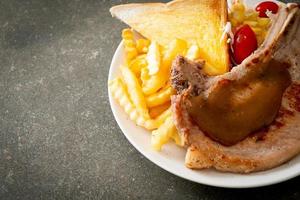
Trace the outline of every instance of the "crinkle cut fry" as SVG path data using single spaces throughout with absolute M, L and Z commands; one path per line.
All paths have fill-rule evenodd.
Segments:
M 109 89 L 112 95 L 118 102 L 132 121 L 134 121 L 136 124 L 149 130 L 153 130 L 156 129 L 161 126 L 168 117 L 171 116 L 171 110 L 170 108 L 154 119 L 146 118 L 140 115 L 136 108 L 130 99 L 126 88 L 124 83 L 121 78 L 117 78 L 109 82 Z

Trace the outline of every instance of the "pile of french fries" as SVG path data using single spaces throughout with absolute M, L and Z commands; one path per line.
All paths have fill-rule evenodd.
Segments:
M 177 145 L 182 146 L 182 142 L 175 126 L 173 122 L 170 99 L 174 92 L 169 82 L 171 65 L 177 55 L 183 55 L 192 60 L 200 59 L 200 51 L 197 45 L 191 45 L 190 48 L 184 40 L 176 39 L 167 46 L 163 47 L 158 44 L 154 41 L 150 41 L 146 39 L 135 39 L 132 29 L 124 29 L 122 32 L 123 43 L 126 56 L 126 63 L 122 66 L 120 66 L 121 76 L 109 81 L 109 88 L 110 92 L 127 114 L 131 120 L 140 126 L 152 132 L 151 144 L 154 149 L 160 151 L 163 145 L 173 140 Z

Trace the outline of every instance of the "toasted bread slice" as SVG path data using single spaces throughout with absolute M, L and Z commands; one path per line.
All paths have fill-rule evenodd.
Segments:
M 163 46 L 167 46 L 173 39 L 177 38 L 185 40 L 190 44 L 197 44 L 201 50 L 201 56 L 207 63 L 205 70 L 208 74 L 212 75 L 223 74 L 229 70 L 229 55 L 228 50 L 227 37 L 222 37 L 224 28 L 227 21 L 227 0 L 175 0 L 168 3 L 156 3 L 130 4 L 115 6 L 110 9 L 111 14 L 127 24 L 145 37 L 151 40 L 156 41 Z

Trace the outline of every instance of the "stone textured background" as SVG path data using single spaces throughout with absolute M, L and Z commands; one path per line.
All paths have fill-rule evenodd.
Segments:
M 118 0 L 113 1 L 99 0 L 0 0 L 0 199 L 139 199 L 300 199 L 300 177 L 278 185 L 255 189 L 235 190 L 216 188 L 193 183 L 177 177 L 159 168 L 145 158 L 130 145 L 121 132 L 112 115 L 107 96 L 107 77 L 112 56 L 120 40 L 120 32 L 124 25 L 111 17 L 108 11 L 112 5 L 129 2 Z

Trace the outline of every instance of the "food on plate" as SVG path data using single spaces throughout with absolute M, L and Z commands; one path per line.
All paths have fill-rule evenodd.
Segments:
M 153 149 L 160 150 L 162 146 L 171 140 L 175 141 L 176 144 L 181 145 L 180 138 L 173 121 L 170 122 L 171 116 L 171 96 L 175 93 L 169 82 L 170 76 L 169 70 L 170 71 L 172 62 L 178 54 L 184 55 L 187 50 L 187 45 L 185 41 L 178 39 L 174 39 L 168 46 L 164 48 L 160 45 L 143 38 L 138 39 L 134 37 L 134 32 L 130 29 L 124 29 L 122 33 L 124 48 L 126 55 L 126 63 L 120 67 L 121 76 L 113 80 L 109 81 L 109 89 L 111 94 L 123 108 L 128 115 L 130 119 L 140 126 L 150 130 L 155 137 L 151 137 Z M 167 119 L 169 119 L 169 123 L 165 123 Z M 196 58 L 196 54 L 191 53 Z
M 141 73 L 142 69 L 146 67 L 147 66 L 146 55 L 147 54 L 142 54 L 137 56 L 132 60 L 130 60 L 129 67 L 135 75 L 136 77 L 140 77 L 141 75 Z
M 168 142 L 169 140 L 169 138 L 173 138 L 175 142 L 179 145 L 181 145 L 181 141 L 179 137 L 178 138 L 177 130 L 173 122 L 173 120 L 172 115 L 165 120 L 165 121 L 157 130 L 153 131 L 151 141 L 151 143 L 155 150 L 160 150 L 162 146 Z
M 137 56 L 138 52 L 137 51 L 136 45 L 134 41 L 134 37 L 133 32 L 129 29 L 124 29 L 122 33 L 123 43 L 124 43 L 124 47 L 126 54 L 127 62 L 128 62 Z
M 227 0 L 176 0 L 165 4 L 163 3 L 126 4 L 113 7 L 110 11 L 112 15 L 118 18 L 127 24 L 146 38 L 156 42 L 165 47 L 169 45 L 175 37 L 176 38 L 186 41 L 190 45 L 195 44 L 199 46 L 203 60 L 206 60 L 205 71 L 211 75 L 218 75 L 229 71 L 229 58 L 227 36 L 222 37 L 223 33 L 222 27 L 224 27 L 227 21 Z
M 130 89 L 129 96 L 133 103 L 136 107 L 139 114 L 140 115 L 146 118 L 149 118 L 148 108 L 147 107 L 145 97 L 143 94 L 142 89 L 137 78 L 131 70 L 126 66 L 122 66 L 120 67 L 123 79 L 126 84 L 126 86 Z
M 150 107 L 149 113 L 151 118 L 156 118 L 158 116 L 162 113 L 169 108 L 170 108 L 171 103 L 169 100 L 168 102 L 158 106 L 151 108 Z
M 179 54 L 184 54 L 184 51 L 186 51 L 186 42 L 182 40 L 176 39 L 174 39 L 164 51 L 164 54 L 162 58 L 161 64 L 157 73 L 150 75 L 149 73 L 149 69 L 145 68 L 142 72 L 141 76 L 142 84 L 143 91 L 145 95 L 150 95 L 155 93 L 164 86 L 169 79 L 170 75 L 170 70 L 171 64 L 174 58 Z
M 191 45 L 186 54 L 186 57 L 191 60 L 195 60 L 200 58 L 201 56 L 200 47 L 199 49 L 198 45 Z
M 249 25 L 245 24 L 247 25 L 244 25 L 237 30 L 234 36 L 234 41 L 232 47 L 234 54 L 233 52 L 234 57 L 233 58 L 236 63 L 239 64 L 256 50 L 258 46 L 257 41 L 256 35 L 255 34 Z
M 146 97 L 146 102 L 148 107 L 151 108 L 157 106 L 162 105 L 167 102 L 169 102 L 172 94 L 174 94 L 173 88 L 172 88 L 170 84 L 166 84 L 166 86 L 165 86 L 158 91 L 158 92 L 153 94 Z
M 267 12 L 271 12 L 272 14 L 276 14 L 278 12 L 279 6 L 278 7 L 277 3 L 270 1 L 266 1 L 264 2 L 263 2 L 258 5 L 257 6 L 255 10 L 259 13 L 259 17 L 268 18 Z
M 240 64 L 224 75 L 209 77 L 202 72 L 202 64 L 190 61 L 182 57 L 178 57 L 172 66 L 172 84 L 177 91 L 177 95 L 172 98 L 173 109 L 176 125 L 188 150 L 186 157 L 186 165 L 191 168 L 199 169 L 212 167 L 222 171 L 245 173 L 269 169 L 279 165 L 299 154 L 300 150 L 300 111 L 299 107 L 300 101 L 300 59 L 299 54 L 300 30 L 299 26 L 300 20 L 300 13 L 298 4 L 290 4 L 286 6 L 282 4 L 277 15 L 273 17 L 272 24 L 264 42 L 257 50 Z
M 136 46 L 138 53 L 142 54 L 143 53 L 147 53 L 149 45 L 150 45 L 150 41 L 146 39 L 141 38 L 141 39 L 136 40 Z
M 149 47 L 149 48 L 146 59 L 148 64 L 147 66 L 148 72 L 149 75 L 153 75 L 157 73 L 158 73 L 161 62 L 161 57 L 160 48 L 157 42 L 153 41 Z
M 148 130 L 153 130 L 158 128 L 164 123 L 167 118 L 171 116 L 171 109 L 169 108 L 165 110 L 159 115 L 152 119 L 151 119 L 140 114 L 136 107 L 132 102 L 130 98 L 127 86 L 124 82 L 120 77 L 118 77 L 111 81 L 109 81 L 109 88 L 112 95 L 118 102 L 122 107 L 132 121 L 133 121 L 138 125 L 147 129 Z
M 235 32 L 244 25 L 246 25 L 250 26 L 254 33 L 255 33 L 258 45 L 258 46 L 262 44 L 265 39 L 265 37 L 267 34 L 270 24 L 270 18 L 265 18 L 259 17 L 259 13 L 253 9 L 247 9 L 242 0 L 237 0 L 232 6 L 230 9 L 229 16 L 229 20 L 231 24 L 232 32 Z M 266 6 L 263 7 L 267 9 L 273 9 Z M 259 5 L 255 8 L 259 8 L 260 6 Z M 275 11 L 274 14 L 276 14 Z
M 167 4 L 134 4 L 122 6 L 117 6 L 111 9 L 111 13 L 130 25 L 136 31 L 144 36 L 149 34 L 149 37 L 135 39 L 134 32 L 130 29 L 124 29 L 122 33 L 123 42 L 126 55 L 126 62 L 129 67 L 122 68 L 123 74 L 122 80 L 123 86 L 132 89 L 127 92 L 128 98 L 132 103 L 132 109 L 142 116 L 132 115 L 127 111 L 131 119 L 139 125 L 152 130 L 157 128 L 158 123 L 148 123 L 155 118 L 169 104 L 170 98 L 174 91 L 169 84 L 171 64 L 177 55 L 187 55 L 190 59 L 195 60 L 200 58 L 200 56 L 205 57 L 213 63 L 209 64 L 208 61 L 205 66 L 208 73 L 213 74 L 220 74 L 229 70 L 229 57 L 227 39 L 226 35 L 222 37 L 223 32 L 220 28 L 227 19 L 226 1 L 201 1 L 203 2 L 189 0 L 187 1 L 177 1 Z M 180 139 L 178 134 L 171 137 L 165 134 L 165 137 L 154 137 L 166 141 L 173 139 L 177 144 L 181 144 L 178 140 Z M 126 12 L 139 15 L 139 24 L 131 24 L 138 16 L 131 15 L 130 17 L 126 16 Z M 151 20 L 146 16 L 148 12 L 153 11 L 153 6 L 157 8 L 156 12 L 150 16 L 152 16 Z M 152 28 L 143 25 L 142 18 L 152 23 Z M 143 98 L 140 91 L 141 87 L 148 110 L 149 116 L 148 118 Z M 180 22 L 175 15 L 182 15 Z M 203 24 L 201 18 L 205 18 L 207 23 Z M 110 90 L 113 88 L 113 84 L 109 84 Z M 180 29 L 181 23 L 186 28 Z M 169 16 L 168 22 L 163 18 Z M 163 144 L 166 142 L 155 142 L 158 144 Z M 115 96 L 115 98 L 121 98 L 121 96 Z M 140 106 L 135 104 L 141 102 Z M 167 24 L 169 27 L 162 27 Z M 206 13 L 209 12 L 210 18 Z M 140 26 L 145 27 L 140 29 Z M 196 19 L 191 21 L 192 18 Z
M 127 61 L 120 68 L 121 75 L 108 83 L 110 92 L 129 116 L 137 125 L 152 131 L 151 143 L 154 150 L 161 150 L 162 146 L 172 140 L 178 145 L 187 148 L 185 163 L 187 167 L 194 169 L 214 168 L 221 171 L 245 173 L 270 169 L 284 163 L 300 153 L 300 46 L 300 16 L 299 5 L 294 3 L 287 4 L 267 1 L 259 4 L 253 9 L 247 8 L 241 0 L 235 0 L 232 7 L 228 9 L 226 0 L 175 0 L 165 4 L 159 3 L 131 4 L 116 6 L 111 9 L 111 14 L 129 25 L 133 29 L 123 29 L 122 36 Z
M 247 69 L 241 72 L 232 72 L 221 78 L 217 83 L 209 84 L 210 78 L 200 73 L 202 66 L 196 63 L 190 62 L 180 55 L 174 62 L 172 72 L 172 83 L 177 90 L 178 98 L 181 98 L 182 103 L 182 108 L 186 109 L 193 121 L 208 135 L 213 139 L 224 145 L 233 145 L 245 138 L 251 133 L 271 123 L 276 116 L 279 108 L 281 104 L 281 100 L 283 93 L 290 83 L 290 76 L 287 71 L 286 66 L 275 62 L 257 63 L 248 70 Z

